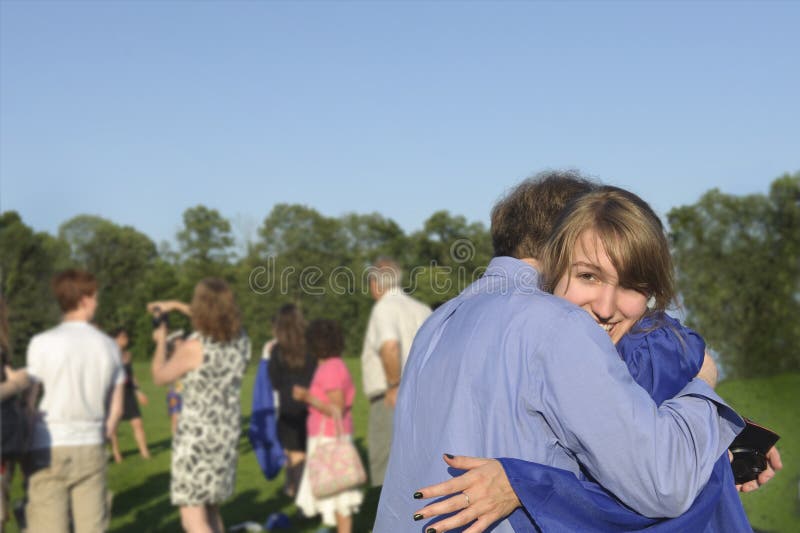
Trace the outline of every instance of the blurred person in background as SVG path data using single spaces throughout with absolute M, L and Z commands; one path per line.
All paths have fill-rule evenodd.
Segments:
M 166 397 L 167 411 L 170 418 L 171 435 L 175 435 L 178 419 L 182 406 L 182 396 L 183 386 L 181 381 L 178 380 L 170 384 Z M 171 332 L 167 337 L 167 360 L 169 360 L 175 352 L 183 343 L 186 339 L 186 335 L 182 329 Z
M 294 303 L 281 306 L 273 320 L 273 332 L 276 342 L 270 344 L 269 361 L 269 376 L 273 389 L 278 393 L 278 406 L 277 435 L 287 457 L 284 492 L 291 498 L 295 497 L 303 470 L 307 440 L 307 426 L 308 410 L 306 404 L 293 398 L 292 393 L 293 386 L 308 387 L 316 367 L 316 360 L 308 352 L 306 345 L 306 322 L 300 309 Z
M 341 357 L 344 346 L 344 339 L 338 322 L 334 320 L 315 320 L 309 325 L 307 335 L 309 351 L 319 362 L 309 388 L 294 386 L 293 397 L 309 406 L 307 455 L 310 457 L 318 446 L 334 441 L 337 437 L 336 417 L 341 419 L 343 435 L 352 440 L 353 427 L 352 418 L 352 407 L 355 396 L 355 389 L 348 369 Z M 303 474 L 297 497 L 296 504 L 307 517 L 321 514 L 324 526 L 337 526 L 337 533 L 350 533 L 352 529 L 352 515 L 357 512 L 364 496 L 359 489 L 349 489 L 325 498 L 316 498 L 312 492 L 309 475 L 306 469 Z
M 401 287 L 402 271 L 397 262 L 389 258 L 383 257 L 376 260 L 369 271 L 369 285 L 370 293 L 375 302 L 370 314 L 361 355 L 364 392 L 370 402 L 368 428 L 368 446 L 370 482 L 373 487 L 381 487 L 389 460 L 394 412 L 402 371 L 418 329 L 432 312 L 428 306 L 406 294 Z
M 129 340 L 128 332 L 123 328 L 118 328 L 111 334 L 121 352 L 121 358 L 125 375 L 125 383 L 123 399 L 123 412 L 122 419 L 130 422 L 139 451 L 143 458 L 149 459 L 150 457 L 139 404 L 147 405 L 148 401 L 147 397 L 139 388 L 133 373 L 132 356 L 128 350 Z M 120 451 L 118 438 L 115 431 L 111 436 L 112 452 L 116 463 L 122 462 L 123 458 Z
M 0 296 L 0 398 L 2 402 L 2 461 L 0 469 L 0 528 L 7 521 L 9 513 L 9 489 L 15 465 L 25 450 L 27 437 L 25 412 L 22 399 L 17 395 L 29 386 L 29 380 L 24 369 L 16 370 L 11 367 L 12 358 L 5 300 Z
M 54 276 L 52 287 L 63 315 L 60 325 L 33 337 L 27 349 L 27 372 L 36 387 L 43 387 L 30 453 L 25 465 L 28 481 L 27 528 L 32 532 L 68 533 L 70 513 L 75 533 L 104 531 L 107 523 L 106 476 L 107 461 L 104 439 L 114 433 L 122 413 L 123 391 L 125 378 L 118 347 L 112 339 L 90 323 L 98 304 L 97 284 L 93 274 L 79 270 L 67 270 Z M 107 409 L 108 397 L 112 399 Z
M 242 380 L 250 355 L 250 340 L 242 329 L 240 313 L 232 291 L 226 282 L 217 278 L 207 278 L 196 284 L 191 305 L 174 301 L 150 303 L 147 308 L 156 316 L 157 325 L 152 336 L 156 345 L 151 367 L 154 384 L 167 385 L 180 379 L 183 383 L 182 408 L 172 443 L 171 481 L 170 488 L 172 504 L 180 507 L 181 522 L 185 531 L 192 533 L 224 532 L 220 504 L 234 493 L 240 426 L 240 396 Z M 167 323 L 160 318 L 165 314 L 176 310 L 190 316 L 195 333 L 178 347 L 172 357 L 167 361 Z

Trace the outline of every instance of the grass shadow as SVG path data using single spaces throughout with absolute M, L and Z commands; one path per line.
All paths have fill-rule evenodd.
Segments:
M 144 481 L 114 495 L 112 506 L 112 514 L 118 514 L 125 513 L 130 519 L 125 523 L 116 525 L 110 530 L 119 533 L 139 533 L 144 530 L 156 532 L 163 531 L 180 531 L 181 527 L 176 508 L 171 505 L 169 497 L 169 480 L 170 476 L 168 472 L 161 472 L 150 476 Z

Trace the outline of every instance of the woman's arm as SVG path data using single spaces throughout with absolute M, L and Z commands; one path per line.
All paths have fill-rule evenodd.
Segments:
M 166 385 L 175 381 L 190 371 L 199 367 L 203 362 L 202 343 L 196 339 L 187 340 L 178 347 L 170 359 L 166 362 L 166 326 L 162 324 L 159 328 L 154 330 L 153 339 L 156 344 L 151 369 L 153 380 L 156 385 Z
M 163 313 L 167 313 L 173 311 L 177 311 L 187 316 L 191 316 L 191 309 L 189 304 L 175 300 L 169 300 L 167 301 L 155 301 L 147 304 L 147 308 L 148 312 L 152 313 L 156 312 L 157 308 Z
M 335 412 L 341 413 L 344 409 L 345 402 L 343 390 L 339 389 L 335 389 L 325 392 L 329 401 L 326 402 L 317 398 L 310 394 L 308 388 L 295 385 L 292 391 L 293 398 L 298 401 L 301 401 L 306 403 L 327 416 L 334 416 Z
M 117 427 L 123 413 L 124 391 L 124 383 L 116 384 L 112 392 L 110 407 L 106 420 L 106 437 L 110 439 L 116 434 Z
M 31 382 L 25 369 L 14 370 L 11 366 L 5 366 L 5 372 L 7 380 L 4 382 L 0 383 L 0 399 L 4 400 L 9 397 L 13 396 L 29 387 Z

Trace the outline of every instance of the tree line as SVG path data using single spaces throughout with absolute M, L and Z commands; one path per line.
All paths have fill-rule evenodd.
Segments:
M 132 333 L 134 358 L 149 358 L 151 325 L 144 304 L 157 299 L 189 300 L 196 281 L 212 275 L 226 279 L 235 290 L 247 330 L 257 348 L 270 336 L 271 317 L 284 302 L 298 303 L 309 318 L 332 317 L 341 321 L 347 337 L 346 355 L 359 354 L 372 301 L 367 290 L 366 271 L 376 256 L 391 256 L 406 267 L 404 286 L 430 306 L 448 300 L 481 275 L 492 256 L 491 238 L 485 225 L 442 210 L 430 215 L 421 230 L 408 234 L 394 221 L 378 213 L 325 216 L 309 206 L 277 203 L 265 217 L 254 240 L 236 249 L 230 221 L 216 210 L 200 205 L 187 209 L 173 245 L 158 245 L 140 231 L 97 216 L 79 215 L 61 224 L 57 235 L 32 230 L 14 210 L 0 214 L 0 289 L 8 305 L 13 359 L 21 366 L 30 336 L 55 324 L 60 317 L 48 285 L 53 273 L 68 267 L 82 267 L 97 275 L 101 294 L 95 321 L 103 330 L 125 327 Z M 695 204 L 670 210 L 668 217 L 680 291 L 689 324 L 703 334 L 730 376 L 755 376 L 800 369 L 800 172 L 775 179 L 767 195 L 732 196 L 712 189 Z M 189 327 L 185 320 L 175 316 L 171 327 Z

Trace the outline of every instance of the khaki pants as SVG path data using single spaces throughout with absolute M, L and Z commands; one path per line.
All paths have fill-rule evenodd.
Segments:
M 371 486 L 378 487 L 383 485 L 385 473 L 387 469 L 392 436 L 394 409 L 385 404 L 381 398 L 371 401 L 368 424 L 368 454 Z
M 75 533 L 99 533 L 105 531 L 106 517 L 106 455 L 104 445 L 97 445 L 56 447 L 48 450 L 34 450 L 30 455 L 27 466 L 29 478 L 28 491 L 28 504 L 26 508 L 27 528 L 28 533 L 68 533 L 69 510 L 71 506 Z

